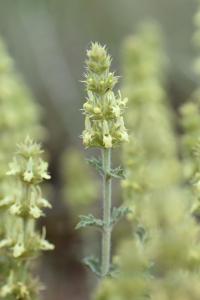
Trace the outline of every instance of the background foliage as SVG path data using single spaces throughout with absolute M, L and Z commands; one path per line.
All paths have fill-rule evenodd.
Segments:
M 80 259 L 87 248 L 83 241 L 81 233 L 74 231 L 76 204 L 73 208 L 70 196 L 70 189 L 65 193 L 70 182 L 69 176 L 77 176 L 69 173 L 63 175 L 63 157 L 70 146 L 83 150 L 79 136 L 83 128 L 83 120 L 79 111 L 84 101 L 82 79 L 85 51 L 91 41 L 97 41 L 108 46 L 109 50 L 113 57 L 114 68 L 121 75 L 122 43 L 126 36 L 135 33 L 139 23 L 153 18 L 160 24 L 166 50 L 165 89 L 168 95 L 168 100 L 176 113 L 183 102 L 185 102 L 198 84 L 198 79 L 193 72 L 193 62 L 195 52 L 191 42 L 194 29 L 193 16 L 196 10 L 196 1 L 180 0 L 117 0 L 100 0 L 56 0 L 20 1 L 0 0 L 0 34 L 4 39 L 19 71 L 22 73 L 34 96 L 35 102 L 39 102 L 44 112 L 42 122 L 46 129 L 46 148 L 48 152 L 52 179 L 47 191 L 54 208 L 47 216 L 46 222 L 48 237 L 56 246 L 54 253 L 46 254 L 42 261 L 40 273 L 47 287 L 44 297 L 49 300 L 56 299 L 65 299 L 65 295 L 74 300 L 83 299 L 88 299 L 88 290 L 93 283 L 86 275 L 86 270 L 80 263 Z M 88 187 L 85 193 L 89 193 L 93 204 L 93 187 Z M 125 225 L 122 225 L 116 235 L 123 235 Z M 86 237 L 93 240 L 94 247 L 99 247 L 91 237 Z M 97 193 L 94 200 L 100 198 Z M 117 243 L 116 237 L 113 244 Z

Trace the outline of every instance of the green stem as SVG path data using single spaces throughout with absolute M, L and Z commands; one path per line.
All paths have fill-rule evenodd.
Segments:
M 102 277 L 104 277 L 109 273 L 110 267 L 111 245 L 111 228 L 110 224 L 111 218 L 111 207 L 112 203 L 111 196 L 111 178 L 106 174 L 109 174 L 111 166 L 111 150 L 109 149 L 103 149 L 102 152 L 102 159 L 104 172 L 103 181 L 103 220 L 104 224 L 103 227 L 102 240 L 101 267 L 101 271 Z
M 26 248 L 27 240 L 27 236 L 28 224 L 29 220 L 28 217 L 24 216 L 21 220 L 22 220 L 23 234 L 23 239 L 24 245 Z M 24 260 L 22 260 L 20 265 L 21 273 L 23 280 L 25 281 L 28 275 L 28 261 Z M 30 186 L 26 184 L 25 183 L 24 189 L 25 193 L 24 202 L 25 200 L 28 204 L 30 201 Z

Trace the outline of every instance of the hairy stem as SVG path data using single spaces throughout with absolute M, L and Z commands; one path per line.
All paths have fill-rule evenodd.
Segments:
M 111 165 L 111 150 L 109 149 L 103 149 L 102 152 L 102 159 L 104 171 L 103 182 L 103 218 L 104 226 L 103 224 L 102 245 L 102 250 L 101 265 L 101 269 L 102 277 L 106 276 L 109 272 L 110 267 L 111 245 L 111 228 L 110 224 L 111 218 L 111 204 L 112 206 L 111 199 L 111 179 L 108 175 L 110 171 Z

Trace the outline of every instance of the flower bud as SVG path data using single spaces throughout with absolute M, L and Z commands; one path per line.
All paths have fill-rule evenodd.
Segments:
M 103 144 L 105 148 L 112 148 L 112 138 L 110 134 L 106 135 L 104 135 L 103 138 Z

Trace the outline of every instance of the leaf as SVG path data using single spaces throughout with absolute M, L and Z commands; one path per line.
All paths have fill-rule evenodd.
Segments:
M 89 269 L 99 277 L 102 277 L 101 269 L 101 265 L 99 259 L 93 256 L 88 256 L 90 257 L 86 257 L 83 261 L 86 266 L 90 268 Z M 117 277 L 119 273 L 119 269 L 117 265 L 111 264 L 110 269 L 106 276 L 110 277 L 115 278 Z
M 109 174 L 110 174 L 111 177 L 118 179 L 125 179 L 126 175 L 125 177 L 124 169 L 120 166 L 119 167 L 112 169 Z
M 140 241 L 143 242 L 145 241 L 147 237 L 145 228 L 141 225 L 139 225 L 136 230 L 136 233 Z
M 111 220 L 111 226 L 113 226 L 124 217 L 129 213 L 133 212 L 127 207 L 117 207 L 119 208 L 114 207 L 112 211 Z
M 116 278 L 119 274 L 119 267 L 115 264 L 111 264 L 109 272 L 107 276 L 109 276 L 113 278 Z
M 86 266 L 90 268 L 90 270 L 98 276 L 101 277 L 101 268 L 100 264 L 99 259 L 98 259 L 93 256 L 88 256 L 90 257 L 87 257 L 83 260 Z
M 94 167 L 101 175 L 104 175 L 104 172 L 102 163 L 100 159 L 94 157 L 90 159 L 87 158 L 86 160 L 89 164 L 90 165 Z
M 90 215 L 81 215 L 79 216 L 80 220 L 78 224 L 76 225 L 75 229 L 85 228 L 86 227 L 91 226 L 95 226 L 99 228 L 101 228 L 103 225 L 103 221 L 100 219 L 95 218 L 92 214 L 88 214 Z
M 110 178 L 111 177 L 118 179 L 125 179 L 126 177 L 124 171 L 124 169 L 120 166 L 116 168 L 110 170 L 110 172 L 106 173 L 105 172 L 103 168 L 103 165 L 101 160 L 93 157 L 94 158 L 88 159 L 85 160 L 92 166 L 102 175 L 106 175 Z

